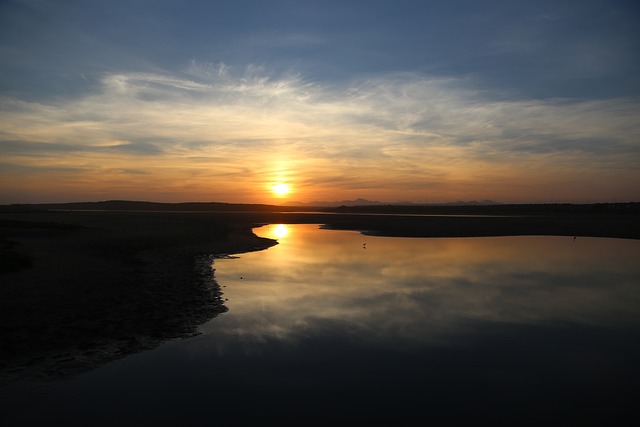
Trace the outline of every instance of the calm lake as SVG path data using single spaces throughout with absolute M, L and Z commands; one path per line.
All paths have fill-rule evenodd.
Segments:
M 228 312 L 203 325 L 197 337 L 168 342 L 151 351 L 130 356 L 72 379 L 53 383 L 16 383 L 2 390 L 3 419 L 18 423 L 70 420 L 91 424 L 144 423 L 208 424 L 254 417 L 258 421 L 273 417 L 340 418 L 354 417 L 428 420 L 490 417 L 498 420 L 587 422 L 599 418 L 620 425 L 621 417 L 632 413 L 640 394 L 640 241 L 583 237 L 405 238 L 370 237 L 355 232 L 320 229 L 318 225 L 269 225 L 253 230 L 261 236 L 277 239 L 279 244 L 269 249 L 214 261 L 215 278 L 223 290 Z

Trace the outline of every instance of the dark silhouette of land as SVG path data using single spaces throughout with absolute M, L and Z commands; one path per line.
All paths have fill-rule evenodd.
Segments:
M 640 202 L 614 203 L 572 204 L 567 203 L 525 204 L 476 203 L 464 204 L 458 203 L 436 204 L 383 204 L 379 202 L 369 205 L 362 204 L 335 206 L 246 204 L 213 202 L 199 202 L 167 203 L 139 201 L 109 200 L 111 201 L 37 204 L 22 204 L 0 205 L 0 213 L 51 211 L 71 211 L 76 210 L 91 211 L 171 212 L 298 212 L 355 213 L 415 214 L 426 215 L 531 215 L 554 214 L 640 214 Z
M 640 203 L 574 205 L 570 204 L 523 205 L 355 206 L 328 207 L 253 205 L 217 203 L 166 203 L 107 201 L 108 202 L 0 206 L 0 382 L 23 378 L 47 380 L 77 374 L 128 354 L 150 348 L 165 340 L 195 334 L 198 325 L 225 312 L 224 298 L 210 268 L 212 257 L 268 248 L 277 242 L 255 236 L 251 231 L 253 227 L 270 223 L 314 223 L 329 228 L 355 230 L 374 235 L 418 237 L 455 237 L 529 235 L 589 236 L 640 239 Z

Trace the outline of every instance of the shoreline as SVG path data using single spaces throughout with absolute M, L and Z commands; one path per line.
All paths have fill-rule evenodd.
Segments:
M 276 242 L 258 237 L 232 223 L 218 224 L 214 221 L 196 222 L 171 220 L 164 215 L 135 217 L 118 215 L 53 215 L 40 214 L 20 217 L 20 222 L 8 223 L 9 218 L 0 215 L 0 242 L 12 242 L 11 251 L 31 260 L 32 267 L 0 273 L 3 284 L 0 288 L 0 384 L 22 379 L 38 381 L 58 380 L 90 370 L 116 359 L 154 347 L 165 341 L 195 335 L 199 325 L 227 311 L 222 298 L 222 293 L 214 278 L 211 263 L 216 254 L 241 253 L 268 248 Z
M 186 213 L 179 215 L 169 212 L 59 212 L 0 213 L 0 246 L 5 254 L 17 254 L 19 260 L 30 259 L 31 266 L 21 265 L 0 273 L 3 284 L 0 289 L 0 384 L 23 379 L 49 381 L 73 376 L 125 356 L 154 347 L 165 341 L 194 335 L 199 325 L 227 311 L 222 293 L 211 268 L 211 262 L 217 256 L 267 249 L 278 242 L 256 236 L 251 229 L 265 224 L 292 223 L 324 224 L 324 228 L 359 231 L 380 236 L 409 237 L 477 237 L 531 235 L 557 235 L 640 239 L 640 218 L 637 214 L 614 215 L 600 214 L 481 217 L 343 214 L 335 213 L 250 212 Z

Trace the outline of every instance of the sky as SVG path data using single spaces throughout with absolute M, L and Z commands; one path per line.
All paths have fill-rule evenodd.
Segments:
M 276 204 L 364 199 L 388 202 L 436 203 L 490 199 L 502 203 L 579 203 L 640 201 L 640 24 L 640 3 L 620 0 L 448 1 L 161 0 L 93 1 L 0 0 L 0 204 L 114 200 L 140 200 L 164 202 L 203 201 Z

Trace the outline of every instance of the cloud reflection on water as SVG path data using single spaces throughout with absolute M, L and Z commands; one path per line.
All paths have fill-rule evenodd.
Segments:
M 330 335 L 350 337 L 363 343 L 409 347 L 426 343 L 457 344 L 453 338 L 488 323 L 507 325 L 581 325 L 611 327 L 640 325 L 638 289 L 640 244 L 632 240 L 536 236 L 487 238 L 396 238 L 364 236 L 355 232 L 320 230 L 317 225 L 269 225 L 255 230 L 258 235 L 278 239 L 281 243 L 265 251 L 243 254 L 240 259 L 216 260 L 216 281 L 224 286 L 229 313 L 203 327 L 203 331 L 249 342 L 258 342 L 272 339 L 293 342 L 302 337 Z

